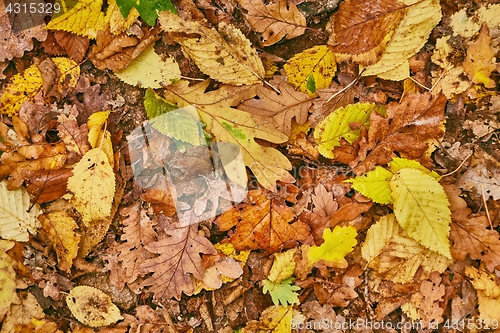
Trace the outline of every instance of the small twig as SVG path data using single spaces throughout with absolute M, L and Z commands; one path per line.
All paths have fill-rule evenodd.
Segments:
M 453 171 L 449 173 L 443 175 L 440 177 L 444 177 L 443 178 L 451 175 L 459 170 L 463 165 L 473 154 L 470 154 L 469 156 L 465 158 L 457 168 Z
M 493 230 L 492 220 L 491 219 L 487 205 L 486 199 L 485 196 L 484 188 L 483 184 L 481 184 L 482 200 L 484 204 L 486 214 L 491 228 Z
M 341 94 L 349 89 L 355 84 L 358 82 L 364 72 L 365 72 L 366 68 L 362 70 L 354 80 L 345 87 L 336 93 L 331 96 L 326 102 L 327 103 L 329 103 L 332 99 Z

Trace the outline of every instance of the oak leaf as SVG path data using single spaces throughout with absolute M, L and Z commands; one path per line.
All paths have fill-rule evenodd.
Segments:
M 443 297 L 445 294 L 445 286 L 442 282 L 442 277 L 437 272 L 433 272 L 429 277 L 429 279 L 422 282 L 420 286 L 420 292 L 423 297 L 422 301 L 418 307 L 420 316 L 423 320 L 422 323 L 424 327 L 429 327 L 429 325 L 439 324 L 444 321 L 443 316 L 444 310 L 441 308 L 439 303 L 443 301 Z
M 75 207 L 82 215 L 83 222 L 88 226 L 92 221 L 106 218 L 110 215 L 115 189 L 115 177 L 112 168 L 104 151 L 99 148 L 95 148 L 88 151 L 76 165 L 73 170 L 73 176 L 69 178 L 67 187 L 74 195 L 72 201 Z
M 340 4 L 338 12 L 333 15 L 333 30 L 328 44 L 332 46 L 333 51 L 337 54 L 339 61 L 350 60 L 366 65 L 375 63 L 380 57 L 383 50 L 394 34 L 397 26 L 407 11 L 407 7 L 399 1 L 395 0 L 378 0 L 374 1 L 366 0 L 359 1 L 355 0 L 347 0 Z
M 260 83 L 266 73 L 257 52 L 251 46 L 250 41 L 236 28 L 223 22 L 219 26 L 218 31 L 213 28 L 208 28 L 202 23 L 198 21 L 184 21 L 178 16 L 169 12 L 163 12 L 159 14 L 159 19 L 162 29 L 168 32 L 173 32 L 177 33 L 175 40 L 180 43 L 184 50 L 192 60 L 196 63 L 200 70 L 214 79 L 224 83 L 236 85 L 249 85 Z M 181 34 L 197 35 L 200 37 L 183 37 Z
M 126 277 L 126 282 L 129 284 L 133 283 L 141 274 L 138 269 L 139 265 L 147 259 L 151 259 L 153 255 L 145 249 L 146 245 L 157 240 L 157 235 L 153 228 L 154 223 L 148 216 L 145 210 L 140 208 L 140 201 L 130 206 L 123 208 L 120 213 L 125 219 L 121 222 L 124 226 L 123 233 L 119 239 L 123 242 L 116 247 L 118 254 L 118 261 L 122 262 Z
M 357 244 L 356 238 L 357 232 L 355 228 L 351 226 L 343 227 L 336 226 L 333 230 L 326 228 L 323 234 L 324 243 L 319 246 L 314 245 L 310 247 L 306 245 L 303 246 L 303 253 L 306 253 L 310 267 L 320 261 L 326 262 L 326 264 L 331 263 L 343 263 L 347 268 L 347 263 L 344 257 L 348 254 L 353 251 L 353 247 Z
M 4 317 L 8 312 L 11 304 L 18 304 L 19 300 L 18 296 L 16 292 L 16 273 L 14 269 L 17 265 L 16 261 L 5 252 L 9 250 L 16 244 L 14 242 L 0 239 L 0 282 L 2 287 L 0 290 L 0 320 L 3 321 Z
M 68 115 L 62 114 L 58 114 L 57 120 L 59 124 L 57 127 L 60 139 L 64 142 L 69 153 L 68 160 L 68 164 L 73 160 L 77 161 L 90 149 L 90 145 L 88 141 L 88 127 L 86 123 L 79 126 L 76 118 L 77 112 L 72 112 Z M 72 111 L 76 111 L 76 107 L 72 107 Z
M 312 104 L 312 99 L 306 94 L 296 90 L 290 85 L 285 82 L 279 76 L 274 79 L 270 83 L 281 91 L 279 95 L 274 91 L 263 86 L 257 87 L 257 93 L 258 99 L 249 99 L 238 105 L 238 109 L 260 116 L 272 118 L 277 124 L 276 128 L 287 136 L 291 134 L 293 118 L 299 124 L 304 124 L 307 119 L 309 110 Z
M 335 200 L 332 193 L 328 191 L 324 185 L 320 183 L 314 190 L 314 194 L 310 197 L 314 206 L 312 210 L 313 213 L 321 215 L 326 217 L 331 218 L 334 213 L 338 208 L 338 204 Z
M 279 42 L 282 38 L 291 39 L 299 36 L 303 34 L 307 26 L 306 19 L 293 2 L 288 4 L 286 0 L 281 0 L 267 5 L 261 0 L 256 1 L 244 0 L 237 0 L 240 4 L 247 12 L 244 16 L 252 28 L 256 31 L 262 33 L 261 38 L 261 46 L 269 46 Z
M 485 198 L 492 197 L 494 201 L 500 199 L 500 162 L 499 162 L 489 154 L 477 146 L 469 166 L 463 175 L 458 179 L 457 184 L 461 188 L 475 193 L 475 196 L 485 196 Z
M 375 112 L 371 112 L 367 142 L 361 142 L 358 157 L 350 165 L 358 175 L 370 170 L 377 165 L 387 164 L 394 156 L 395 151 L 401 153 L 408 159 L 425 159 L 424 155 L 433 145 L 434 140 L 438 140 L 444 133 L 444 110 L 446 102 L 446 98 L 443 94 L 433 98 L 430 93 L 420 94 L 409 93 L 399 104 L 393 103 L 389 104 L 387 108 L 388 117 L 384 118 Z
M 272 194 L 264 190 L 253 190 L 248 193 L 247 201 L 239 204 L 231 210 L 225 212 L 218 217 L 215 222 L 223 232 L 236 226 L 236 231 L 230 236 L 229 240 L 237 250 L 246 250 L 263 249 L 269 254 L 274 253 L 284 248 L 291 248 L 296 246 L 297 241 L 305 241 L 309 236 L 309 228 L 305 223 L 301 222 L 290 223 L 294 218 L 294 214 L 291 208 L 287 206 L 284 198 L 280 196 Z
M 38 217 L 41 223 L 41 227 L 45 235 L 50 239 L 57 254 L 59 268 L 69 273 L 73 264 L 73 261 L 76 257 L 78 253 L 78 247 L 80 239 L 80 234 L 74 230 L 78 228 L 78 225 L 68 212 L 64 211 L 51 211 Z
M 267 279 L 263 280 L 263 294 L 270 293 L 272 300 L 275 305 L 279 305 L 288 306 L 288 304 L 300 304 L 296 291 L 300 290 L 300 287 L 292 285 L 294 278 L 288 278 L 279 282 L 274 282 Z
M 209 240 L 198 235 L 198 225 L 190 225 L 182 227 L 177 223 L 169 226 L 165 232 L 169 235 L 156 242 L 150 243 L 144 247 L 150 252 L 156 254 L 160 254 L 160 256 L 146 260 L 139 265 L 139 270 L 143 273 L 153 273 L 153 275 L 145 280 L 141 285 L 144 286 L 153 286 L 149 289 L 154 293 L 156 300 L 175 298 L 179 301 L 183 292 L 187 295 L 191 295 L 196 291 L 196 287 L 193 277 L 199 280 L 203 280 L 205 269 L 199 253 L 216 255 L 217 251 Z
M 492 322 L 498 322 L 500 319 L 500 288 L 495 280 L 497 280 L 494 274 L 481 270 L 479 270 L 472 266 L 465 266 L 465 275 L 470 278 L 472 284 L 477 291 L 479 307 L 479 318 L 485 321 Z
M 311 96 L 317 96 L 317 89 L 323 89 L 329 87 L 335 74 L 337 69 L 335 56 L 328 46 L 323 45 L 313 47 L 295 55 L 290 59 L 287 62 L 283 67 L 287 75 L 290 84 L 300 91 L 306 93 Z
M 440 4 L 439 0 L 425 0 L 421 1 L 409 0 L 402 0 L 408 9 L 391 39 L 387 44 L 379 60 L 375 63 L 367 67 L 362 76 L 377 75 L 385 79 L 400 80 L 409 77 L 409 68 L 408 59 L 414 55 L 422 48 L 434 27 L 438 24 L 442 17 Z
M 287 140 L 287 136 L 276 130 L 274 121 L 266 117 L 254 115 L 231 107 L 237 105 L 243 100 L 254 96 L 256 86 L 237 87 L 224 85 L 217 90 L 204 93 L 210 82 L 206 81 L 193 86 L 188 86 L 188 81 L 181 81 L 166 88 L 165 99 L 181 108 L 191 105 L 195 105 L 201 120 L 207 125 L 206 130 L 214 136 L 216 141 L 233 143 L 239 146 L 243 157 L 244 164 L 250 168 L 261 185 L 270 190 L 274 189 L 278 180 L 289 184 L 295 180 L 286 170 L 292 169 L 290 161 L 276 149 L 258 144 L 255 139 L 259 138 L 274 143 L 281 143 Z M 231 173 L 226 171 L 231 181 L 239 184 L 240 176 L 232 177 Z
M 66 303 L 71 312 L 77 320 L 86 325 L 93 327 L 107 326 L 119 320 L 123 319 L 117 306 L 113 304 L 110 297 L 100 290 L 90 286 L 78 286 L 70 290 L 70 291 L 66 298 Z
M 42 308 L 33 294 L 27 291 L 20 291 L 19 296 L 20 304 L 12 304 L 9 312 L 5 318 L 2 323 L 2 332 L 21 332 L 18 326 L 25 325 L 29 325 L 33 320 L 42 319 L 46 316 L 45 315 Z M 24 332 L 30 332 L 32 331 L 25 330 Z

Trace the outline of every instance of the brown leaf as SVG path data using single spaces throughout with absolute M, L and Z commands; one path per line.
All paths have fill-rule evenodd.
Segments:
M 91 85 L 90 81 L 94 79 L 88 75 L 82 75 L 79 80 L 73 92 L 71 92 L 68 96 L 70 100 L 76 107 L 78 111 L 77 121 L 80 124 L 86 123 L 89 116 L 95 112 L 109 109 L 108 101 L 112 100 L 112 96 L 111 91 L 107 90 L 101 91 L 101 87 L 99 84 Z M 83 101 L 82 103 L 76 95 L 83 92 Z
M 370 125 L 367 142 L 361 142 L 358 158 L 350 164 L 358 176 L 372 169 L 377 165 L 385 165 L 391 160 L 395 152 L 403 153 L 406 158 L 419 159 L 425 165 L 429 162 L 423 155 L 427 150 L 432 141 L 440 138 L 445 133 L 442 124 L 444 120 L 444 110 L 446 103 L 446 97 L 441 94 L 433 98 L 431 93 L 406 95 L 400 103 L 390 103 L 387 108 L 388 118 L 383 117 L 374 112 L 370 115 Z
M 150 253 L 161 254 L 158 257 L 144 261 L 139 267 L 140 272 L 147 274 L 153 272 L 153 275 L 147 279 L 141 284 L 144 286 L 152 286 L 151 291 L 154 292 L 156 300 L 167 299 L 174 297 L 179 301 L 183 292 L 187 295 L 192 295 L 196 288 L 193 277 L 199 280 L 203 279 L 205 270 L 199 253 L 210 254 L 216 254 L 217 252 L 211 242 L 207 239 L 198 235 L 198 225 L 190 225 L 186 227 L 180 227 L 177 223 L 167 227 L 166 231 L 168 236 L 155 242 L 149 244 L 145 247 Z
M 423 281 L 420 287 L 420 293 L 422 294 L 423 298 L 421 302 L 418 306 L 419 310 L 419 313 L 423 320 L 422 323 L 424 327 L 428 327 L 429 324 L 443 323 L 443 318 L 442 318 L 444 310 L 440 307 L 439 303 L 442 299 L 445 293 L 445 286 L 441 282 L 442 279 L 439 273 L 434 272 L 429 276 L 429 280 Z
M 334 14 L 334 28 L 328 44 L 331 45 L 339 61 L 346 60 L 350 60 L 367 65 L 375 63 L 380 57 L 386 45 L 390 40 L 394 33 L 396 28 L 406 12 L 406 6 L 402 3 L 396 0 L 346 0 L 340 4 L 338 12 Z
M 326 217 L 331 218 L 335 212 L 338 208 L 338 203 L 334 199 L 332 194 L 328 192 L 323 184 L 319 184 L 314 190 L 314 195 L 312 195 L 312 199 L 314 206 L 312 212 Z
M 305 17 L 299 12 L 295 4 L 291 3 L 287 6 L 287 0 L 280 0 L 266 6 L 262 0 L 238 0 L 241 5 L 248 13 L 244 14 L 246 19 L 255 31 L 262 33 L 261 40 L 261 46 L 268 46 L 279 42 L 282 38 L 291 39 L 299 36 L 303 34 L 307 25 Z
M 77 114 L 76 107 L 73 107 L 71 113 L 68 115 L 62 114 L 58 115 L 58 124 L 57 129 L 59 134 L 59 138 L 64 142 L 69 153 L 68 158 L 70 164 L 78 162 L 85 153 L 90 149 L 90 145 L 88 141 L 88 129 L 87 124 L 80 125 L 79 127 L 76 118 Z
M 30 175 L 28 179 L 26 179 L 26 188 L 32 199 L 32 202 L 39 203 L 43 203 L 55 200 L 63 196 L 67 190 L 67 181 L 70 176 L 72 176 L 72 168 L 64 168 L 56 170 L 43 170 L 37 171 Z
M 303 124 L 307 119 L 309 110 L 312 104 L 312 99 L 306 94 L 296 90 L 279 76 L 270 82 L 273 86 L 278 88 L 282 92 L 279 96 L 275 91 L 263 86 L 258 86 L 257 91 L 258 99 L 249 99 L 240 104 L 238 108 L 247 112 L 275 119 L 278 130 L 289 136 L 291 132 L 292 118 L 299 124 Z
M 373 204 L 372 202 L 365 203 L 355 202 L 351 202 L 340 207 L 332 216 L 331 220 L 330 227 L 333 227 L 338 224 L 345 221 L 349 221 L 353 220 L 363 213 L 369 210 Z
M 253 190 L 249 191 L 247 201 L 238 205 L 231 210 L 225 212 L 216 219 L 216 223 L 222 231 L 226 231 L 237 225 L 236 230 L 229 240 L 237 250 L 248 250 L 261 249 L 266 250 L 269 255 L 282 249 L 291 248 L 297 245 L 297 241 L 305 242 L 310 236 L 309 226 L 302 222 L 289 223 L 295 218 L 292 209 L 287 206 L 283 196 L 273 196 L 272 193 L 265 190 Z
M 84 58 L 87 52 L 90 43 L 90 39 L 87 37 L 74 34 L 64 31 L 54 31 L 54 35 L 55 39 L 60 47 L 64 50 L 68 57 L 76 62 L 81 62 Z
M 153 228 L 153 221 L 147 216 L 146 212 L 141 207 L 140 201 L 121 210 L 120 214 L 126 218 L 121 222 L 124 226 L 123 233 L 119 239 L 124 242 L 120 244 L 115 248 L 118 253 L 118 261 L 121 261 L 124 268 L 127 283 L 133 283 L 141 274 L 138 269 L 139 265 L 146 260 L 153 258 L 152 254 L 145 249 L 145 245 L 153 242 L 158 238 Z

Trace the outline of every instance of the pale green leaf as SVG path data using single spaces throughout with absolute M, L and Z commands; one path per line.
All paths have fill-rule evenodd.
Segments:
M 277 283 L 267 280 L 267 279 L 263 281 L 263 292 L 264 294 L 269 292 L 273 301 L 274 305 L 279 305 L 280 302 L 283 306 L 287 306 L 289 304 L 300 304 L 296 291 L 300 290 L 300 287 L 292 285 L 294 278 L 289 278 Z

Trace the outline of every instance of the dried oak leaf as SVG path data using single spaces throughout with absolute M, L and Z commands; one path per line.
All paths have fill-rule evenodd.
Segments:
M 308 116 L 308 112 L 312 104 L 312 99 L 306 94 L 296 90 L 289 84 L 285 82 L 282 76 L 276 76 L 270 83 L 282 92 L 278 95 L 275 91 L 263 86 L 257 87 L 257 95 L 259 99 L 249 99 L 238 105 L 238 108 L 253 114 L 274 119 L 277 125 L 278 130 L 289 136 L 291 132 L 292 118 L 300 125 L 306 122 Z
M 167 236 L 156 242 L 150 243 L 144 247 L 151 253 L 160 254 L 158 257 L 144 261 L 138 268 L 143 274 L 154 273 L 141 284 L 144 286 L 152 286 L 150 291 L 154 292 L 154 298 L 157 300 L 175 298 L 180 301 L 182 291 L 187 295 L 191 295 L 195 292 L 196 286 L 193 277 L 199 280 L 203 280 L 205 270 L 200 253 L 216 255 L 217 251 L 209 240 L 198 235 L 198 225 L 191 225 L 181 228 L 178 223 L 167 226 L 166 230 Z
M 371 112 L 367 141 L 361 142 L 358 157 L 350 164 L 357 176 L 371 170 L 377 165 L 387 164 L 397 151 L 410 159 L 419 159 L 423 162 L 428 162 L 425 153 L 429 151 L 434 141 L 440 138 L 444 133 L 443 121 L 446 102 L 446 98 L 443 94 L 433 97 L 430 93 L 418 94 L 410 93 L 404 97 L 401 103 L 392 103 L 388 105 L 387 110 L 388 117 L 384 118 L 375 112 Z
M 0 13 L 3 13 L 0 17 L 0 42 L 0 63 L 6 60 L 10 60 L 15 57 L 22 57 L 25 51 L 29 51 L 33 49 L 33 42 L 32 38 L 42 41 L 47 38 L 47 32 L 44 28 L 45 24 L 44 18 L 45 14 L 40 12 L 32 13 L 20 10 L 16 15 L 16 9 L 9 13 L 5 10 L 8 3 L 13 7 L 15 2 L 0 2 Z M 21 7 L 25 6 L 30 6 L 30 1 L 26 0 L 22 0 L 15 3 Z
M 307 241 L 310 236 L 309 231 L 309 226 L 301 221 L 289 224 L 295 217 L 292 208 L 287 206 L 285 198 L 281 195 L 274 195 L 270 192 L 262 189 L 249 191 L 246 202 L 239 204 L 231 210 L 225 212 L 216 219 L 216 223 L 222 231 L 227 231 L 236 225 L 236 229 L 229 239 L 237 250 L 248 250 L 263 249 L 269 254 L 275 253 L 283 249 L 291 248 L 296 246 L 298 241 L 303 242 Z
M 420 293 L 422 294 L 423 298 L 419 305 L 418 304 L 419 313 L 422 319 L 423 326 L 426 327 L 431 323 L 442 323 L 444 319 L 442 318 L 444 310 L 440 306 L 439 302 L 443 301 L 443 297 L 445 294 L 445 286 L 441 282 L 442 278 L 438 272 L 434 272 L 430 275 L 428 280 L 422 282 L 420 286 Z
M 346 60 L 351 60 L 366 65 L 375 63 L 380 57 L 386 45 L 391 39 L 395 32 L 396 28 L 403 17 L 406 13 L 407 7 L 402 3 L 396 0 L 378 0 L 374 1 L 370 0 L 347 0 L 340 4 L 338 12 L 334 14 L 333 19 L 334 20 L 333 31 L 328 44 L 331 45 L 339 61 Z
M 69 99 L 76 107 L 78 111 L 77 119 L 78 123 L 86 123 L 90 115 L 98 111 L 109 109 L 108 101 L 112 100 L 112 94 L 110 90 L 101 91 L 101 87 L 99 84 L 91 85 L 91 79 L 89 75 L 82 75 L 79 80 L 73 92 L 69 93 Z M 80 102 L 77 94 L 83 93 L 83 102 Z
M 124 226 L 123 233 L 120 240 L 125 242 L 120 244 L 115 248 L 118 253 L 118 261 L 121 261 L 124 268 L 127 283 L 133 283 L 141 274 L 138 269 L 139 265 L 147 259 L 151 259 L 153 255 L 145 249 L 146 245 L 153 242 L 158 238 L 153 228 L 153 221 L 147 215 L 145 210 L 141 209 L 139 201 L 131 206 L 126 207 L 121 210 L 120 214 L 126 218 L 121 222 Z
M 31 331 L 25 329 L 20 329 L 19 326 L 24 325 L 28 325 L 32 322 L 38 322 L 38 319 L 43 319 L 45 315 L 42 308 L 33 294 L 27 291 L 20 291 L 19 294 L 20 304 L 12 304 L 9 312 L 2 323 L 2 330 L 5 332 L 35 332 L 35 330 Z M 40 332 L 44 332 L 51 333 L 55 331 L 44 331 L 40 330 Z
M 73 112 L 68 115 L 62 114 L 58 115 L 57 120 L 58 124 L 57 128 L 59 137 L 65 144 L 66 148 L 68 151 L 68 164 L 72 164 L 78 162 L 84 154 L 88 152 L 90 148 L 88 140 L 88 128 L 87 124 L 78 125 L 76 107 L 73 107 Z
M 262 33 L 261 40 L 261 47 L 272 45 L 278 42 L 284 37 L 291 39 L 299 36 L 303 34 L 307 26 L 306 19 L 298 9 L 294 3 L 290 3 L 286 0 L 280 0 L 274 3 L 269 4 L 266 6 L 262 0 L 255 1 L 245 0 L 237 0 L 240 4 L 247 12 L 244 16 L 252 28 L 256 31 Z

